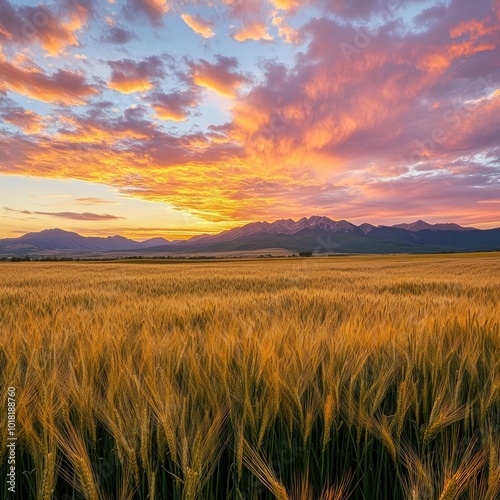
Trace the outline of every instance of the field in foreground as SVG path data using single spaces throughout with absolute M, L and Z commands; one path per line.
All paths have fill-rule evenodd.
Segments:
M 13 498 L 60 499 L 84 498 L 233 499 L 275 498 L 282 499 L 499 499 L 500 493 L 500 254 L 479 254 L 464 256 L 343 257 L 323 259 L 180 263 L 15 263 L 0 264 L 0 363 L 2 443 L 0 497 L 7 498 L 7 387 L 16 388 L 16 457 L 17 491 Z

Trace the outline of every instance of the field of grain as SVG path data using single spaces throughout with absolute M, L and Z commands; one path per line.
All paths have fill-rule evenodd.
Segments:
M 5 263 L 0 265 L 0 362 L 2 443 L 7 443 L 7 387 L 16 388 L 16 498 L 45 499 L 266 499 L 500 499 L 500 254 L 442 256 L 348 257 L 188 263 Z M 2 479 L 7 475 L 7 449 L 3 444 L 0 457 Z M 0 497 L 10 498 L 3 479 Z

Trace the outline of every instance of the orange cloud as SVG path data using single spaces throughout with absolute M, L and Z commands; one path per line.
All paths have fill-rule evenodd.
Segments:
M 42 46 L 49 54 L 54 55 L 60 54 L 65 47 L 70 46 L 79 46 L 79 42 L 76 34 L 85 26 L 89 13 L 88 9 L 80 4 L 76 3 L 73 11 L 69 15 L 69 20 L 65 22 L 61 22 L 59 33 L 53 27 L 45 32 L 45 39 L 42 39 Z
M 155 80 L 164 75 L 162 61 L 157 56 L 152 56 L 142 61 L 138 62 L 127 59 L 116 61 L 110 61 L 109 64 L 112 69 L 111 79 L 108 83 L 108 87 L 119 92 L 126 94 L 137 92 L 145 92 L 153 88 Z
M 165 13 L 169 11 L 170 7 L 169 2 L 169 0 L 143 0 L 144 3 L 148 5 L 148 7 L 154 11 L 161 13 Z
M 286 20 L 284 16 L 280 16 L 275 13 L 272 20 L 273 25 L 277 27 L 279 36 L 284 39 L 286 43 L 297 44 L 301 42 L 302 38 L 300 32 L 292 27 L 286 24 Z
M 235 96 L 238 89 L 247 81 L 246 77 L 236 71 L 238 64 L 236 59 L 222 56 L 217 56 L 217 64 L 212 64 L 204 60 L 192 64 L 192 76 L 194 83 L 198 85 L 214 91 L 222 96 L 231 98 Z
M 64 119 L 58 118 L 65 124 L 52 136 L 54 141 L 79 146 L 86 144 L 93 146 L 110 146 L 119 145 L 122 141 L 130 139 L 141 140 L 147 140 L 155 135 L 157 131 L 157 126 L 147 120 L 147 109 L 143 106 L 133 105 L 126 109 L 123 116 L 113 119 L 104 112 L 93 117 L 88 117 L 84 118 L 73 116 L 64 117 Z
M 497 32 L 485 31 L 486 22 L 464 21 L 464 9 L 442 7 L 429 13 L 420 33 L 404 35 L 388 26 L 373 35 L 348 61 L 339 47 L 342 42 L 358 43 L 361 38 L 347 18 L 362 18 L 380 3 L 376 1 L 345 3 L 329 0 L 330 11 L 345 17 L 340 22 L 326 16 L 309 21 L 300 31 L 309 44 L 298 49 L 291 63 L 281 64 L 265 59 L 253 88 L 235 58 L 216 56 L 214 60 L 187 62 L 187 75 L 179 59 L 160 56 L 155 60 L 110 62 L 109 86 L 125 93 L 157 89 L 141 96 L 142 106 L 131 106 L 121 114 L 116 103 L 100 102 L 76 113 L 66 109 L 60 116 L 44 117 L 42 134 L 25 125 L 30 137 L 6 127 L 0 134 L 1 173 L 80 179 L 115 186 L 127 195 L 167 203 L 211 221 L 241 220 L 326 213 L 364 220 L 367 213 L 383 216 L 396 212 L 421 216 L 423 212 L 439 214 L 468 213 L 493 217 L 497 190 L 499 91 L 493 88 L 475 96 L 467 86 L 480 77 L 492 73 L 496 60 Z M 298 34 L 289 25 L 288 13 L 297 2 L 274 0 L 271 13 L 269 1 L 225 0 L 226 7 L 242 26 L 250 27 L 267 12 L 282 39 L 296 44 Z M 171 124 L 159 122 L 187 120 L 201 99 L 200 86 L 232 99 L 228 123 L 208 126 L 202 133 L 206 115 L 181 127 L 172 126 L 173 133 L 165 132 Z M 22 72 L 28 80 L 52 79 L 25 56 L 6 63 Z M 3 122 L 22 125 L 38 118 L 13 109 Z M 12 90 L 12 67 L 0 84 L 0 91 Z M 435 130 L 445 131 L 448 140 L 433 140 Z M 255 31 L 267 34 L 265 24 Z M 168 66 L 170 79 L 163 77 Z
M 270 0 L 272 5 L 276 8 L 282 10 L 293 10 L 297 8 L 302 4 L 299 0 Z
M 153 88 L 153 84 L 145 78 L 135 77 L 128 77 L 124 75 L 118 74 L 119 75 L 114 75 L 108 84 L 109 88 L 115 90 L 124 94 L 128 94 L 136 92 L 145 92 Z
M 168 106 L 155 104 L 153 107 L 159 119 L 166 121 L 172 121 L 176 122 L 185 121 L 187 117 L 185 113 L 176 110 Z
M 239 42 L 243 42 L 248 40 L 259 41 L 269 41 L 273 40 L 273 36 L 269 34 L 266 24 L 262 22 L 258 21 L 254 21 L 245 25 L 245 26 L 233 33 L 232 37 Z
M 182 14 L 181 17 L 186 24 L 196 33 L 207 39 L 215 36 L 215 32 L 213 31 L 214 23 L 209 21 L 204 20 L 198 16 L 187 14 Z
M 470 41 L 465 42 L 450 44 L 442 48 L 423 55 L 417 63 L 418 67 L 419 67 L 430 73 L 441 73 L 449 68 L 453 63 L 453 62 L 461 57 L 469 57 L 475 54 L 483 52 L 494 51 L 497 46 L 493 43 L 474 43 Z
M 151 104 L 157 115 L 161 120 L 182 121 L 186 120 L 189 113 L 189 109 L 197 104 L 197 97 L 195 92 L 191 90 L 181 92 L 173 92 L 169 94 L 155 93 L 151 98 Z
M 86 83 L 85 78 L 82 73 L 77 73 L 66 70 L 59 70 L 51 76 L 47 76 L 39 67 L 30 62 L 20 66 L 14 64 L 8 61 L 0 50 L 0 72 L 3 76 L 3 81 L 0 81 L 0 93 L 2 90 L 9 90 L 44 102 L 53 103 L 58 103 L 66 105 L 78 105 L 85 104 L 88 97 L 99 94 L 99 91 L 94 87 Z
M 450 36 L 455 39 L 464 35 L 468 35 L 468 38 L 472 41 L 477 40 L 477 39 L 494 31 L 496 27 L 492 26 L 488 26 L 483 22 L 474 19 L 463 22 L 450 30 Z
M 4 38 L 3 39 L 8 41 L 12 39 L 13 36 L 12 35 L 4 26 L 3 28 L 0 24 L 0 37 Z
M 0 41 L 2 37 L 8 43 L 24 44 L 28 43 L 39 42 L 43 49 L 50 55 L 54 57 L 62 53 L 70 46 L 79 46 L 78 34 L 86 25 L 90 11 L 90 6 L 77 2 L 68 2 L 67 6 L 57 14 L 48 7 L 42 4 L 32 7 L 14 7 L 7 0 L 3 0 L 2 16 L 0 18 Z
M 40 115 L 30 110 L 26 110 L 21 108 L 13 108 L 13 109 L 2 111 L 0 115 L 4 121 L 13 125 L 21 129 L 28 134 L 34 134 L 39 133 L 44 129 L 43 119 Z
M 118 202 L 113 201 L 105 199 L 94 197 L 79 197 L 75 199 L 77 205 L 105 205 L 118 204 Z

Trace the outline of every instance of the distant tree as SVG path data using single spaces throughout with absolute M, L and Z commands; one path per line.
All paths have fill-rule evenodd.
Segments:
M 313 253 L 309 251 L 302 251 L 304 252 L 299 252 L 299 256 L 302 257 L 312 257 L 313 255 Z
M 27 261 L 27 262 L 31 261 L 30 257 L 29 256 L 21 257 L 17 256 L 13 256 L 11 259 L 11 262 L 23 262 Z

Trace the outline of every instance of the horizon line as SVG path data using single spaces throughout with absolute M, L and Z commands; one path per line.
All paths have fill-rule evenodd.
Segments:
M 298 223 L 302 220 L 309 220 L 313 218 L 323 218 L 331 220 L 333 222 L 346 222 L 357 227 L 365 224 L 369 224 L 375 227 L 393 227 L 404 224 L 411 225 L 419 222 L 423 222 L 433 226 L 436 225 L 456 225 L 467 229 L 484 230 L 499 229 L 500 227 L 495 225 L 485 228 L 479 228 L 467 223 L 452 222 L 448 221 L 442 222 L 429 222 L 421 217 L 415 220 L 408 222 L 398 222 L 391 224 L 375 224 L 367 222 L 354 223 L 345 218 L 333 219 L 329 216 L 317 215 L 313 215 L 308 217 L 304 216 L 296 219 L 292 218 L 282 218 L 271 221 L 265 220 L 257 220 L 234 226 L 230 228 L 219 231 L 195 231 L 191 232 L 188 228 L 146 228 L 123 227 L 117 232 L 112 232 L 114 229 L 104 230 L 98 230 L 92 233 L 78 229 L 64 229 L 61 227 L 52 227 L 34 231 L 15 231 L 19 236 L 0 236 L 0 240 L 9 239 L 16 239 L 31 233 L 36 234 L 44 231 L 59 230 L 64 232 L 77 234 L 83 237 L 110 238 L 113 237 L 123 237 L 133 241 L 142 242 L 152 239 L 163 238 L 169 241 L 187 241 L 195 237 L 202 236 L 215 236 L 225 232 L 244 227 L 251 224 L 271 224 L 282 221 L 290 221 L 294 223 Z M 132 236 L 122 236 L 132 231 L 137 231 L 140 229 L 142 233 L 146 233 L 150 230 L 155 232 L 150 236 L 143 238 L 136 239 Z M 188 237 L 182 238 L 168 238 L 163 235 L 168 232 L 174 232 L 191 233 Z M 476 225 L 486 224 L 481 222 Z

